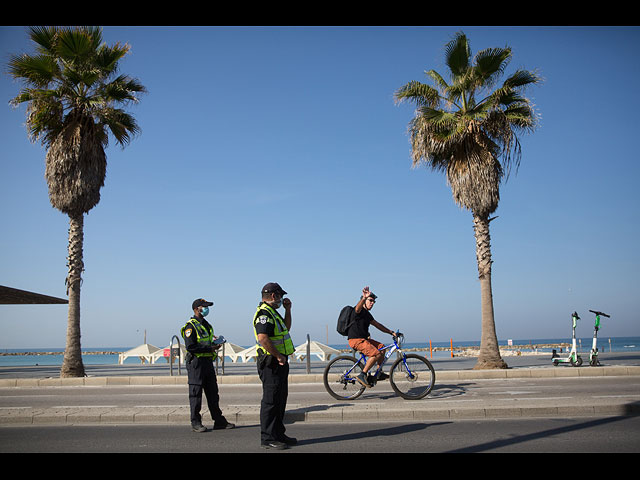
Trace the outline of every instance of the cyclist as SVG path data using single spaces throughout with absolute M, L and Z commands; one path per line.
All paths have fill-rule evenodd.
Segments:
M 382 332 L 390 334 L 395 338 L 396 333 L 376 321 L 370 312 L 375 303 L 377 296 L 371 292 L 368 286 L 363 288 L 361 297 L 355 308 L 355 318 L 353 323 L 347 333 L 349 346 L 365 355 L 367 359 L 366 363 L 361 373 L 356 378 L 358 382 L 367 387 L 371 386 L 368 380 L 368 373 L 373 366 L 382 363 L 384 359 L 384 354 L 378 350 L 383 346 L 383 344 L 371 338 L 369 332 L 369 326 L 373 325 Z M 389 377 L 381 371 L 378 380 L 383 380 Z

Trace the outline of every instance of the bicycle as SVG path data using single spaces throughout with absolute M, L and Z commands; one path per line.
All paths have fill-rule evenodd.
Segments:
M 377 382 L 384 365 L 395 351 L 400 355 L 390 368 L 389 381 L 396 394 L 405 399 L 410 400 L 422 399 L 430 393 L 435 383 L 435 371 L 431 363 L 425 358 L 416 354 L 405 354 L 401 348 L 405 336 L 397 331 L 393 343 L 380 347 L 379 351 L 386 351 L 383 361 L 378 367 L 374 374 L 367 377 L 372 388 Z M 331 360 L 324 370 L 323 379 L 326 390 L 334 398 L 340 400 L 353 400 L 359 397 L 367 388 L 358 382 L 356 378 L 361 372 L 366 362 L 366 356 L 362 353 L 358 360 L 353 356 L 343 355 Z

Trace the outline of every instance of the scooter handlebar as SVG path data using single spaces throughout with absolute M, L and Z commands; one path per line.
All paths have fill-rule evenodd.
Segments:
M 596 315 L 603 316 L 609 318 L 610 318 L 610 315 L 607 314 L 599 311 L 589 310 L 591 312 L 595 314 Z

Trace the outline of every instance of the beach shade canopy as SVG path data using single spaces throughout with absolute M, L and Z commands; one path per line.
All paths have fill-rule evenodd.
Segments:
M 338 350 L 323 344 L 316 341 L 311 340 L 310 345 L 310 355 L 315 355 L 323 361 L 329 360 L 332 355 L 339 355 L 343 353 Z M 306 357 L 307 353 L 307 347 L 308 341 L 306 341 L 295 349 L 294 354 L 298 360 L 302 360 Z
M 0 304 L 12 304 L 14 305 L 19 304 L 68 304 L 68 300 L 27 291 L 26 291 L 4 286 L 0 286 Z
M 226 342 L 224 345 L 224 356 L 231 358 L 232 362 L 235 363 L 239 360 L 237 359 L 243 360 L 241 353 L 245 350 L 244 347 L 234 344 L 230 342 Z M 217 351 L 218 355 L 222 355 L 222 347 Z
M 118 363 L 123 364 L 126 358 L 133 357 L 138 357 L 144 365 L 145 361 L 150 364 L 155 363 L 154 354 L 160 350 L 160 348 L 150 344 L 143 344 L 125 352 L 119 354 L 119 358 Z
M 257 346 L 257 344 L 254 345 L 241 351 L 237 353 L 237 358 L 240 358 L 243 362 L 247 362 L 251 360 L 256 360 L 257 354 L 256 350 Z
M 224 356 L 230 358 L 234 364 L 239 360 L 244 360 L 242 352 L 245 350 L 244 347 L 229 342 L 224 343 Z M 171 348 L 171 344 L 163 349 L 160 349 L 150 354 L 151 358 L 151 363 L 154 363 L 160 359 L 165 358 L 168 363 L 171 357 L 166 355 Z M 181 360 L 184 361 L 187 351 L 184 345 L 180 344 L 180 350 Z M 119 355 L 136 356 L 140 356 L 135 352 L 139 347 Z M 222 354 L 222 347 L 216 351 L 220 357 Z M 179 344 L 174 344 L 173 347 L 176 348 Z M 252 354 L 255 355 L 255 347 Z

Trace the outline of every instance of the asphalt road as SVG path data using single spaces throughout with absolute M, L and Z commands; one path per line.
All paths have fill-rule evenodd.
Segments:
M 448 420 L 414 423 L 384 423 L 296 424 L 288 426 L 286 433 L 298 439 L 299 444 L 283 452 L 267 451 L 259 447 L 259 427 L 255 425 L 240 426 L 232 430 L 192 433 L 188 427 L 154 425 L 140 426 L 122 425 L 104 426 L 13 426 L 0 428 L 0 452 L 5 453 L 257 453 L 445 453 L 640 453 L 640 416 L 626 417 L 529 419 L 499 420 Z
M 593 403 L 600 399 L 622 398 L 640 402 L 640 376 L 615 376 L 610 377 L 524 378 L 500 379 L 479 379 L 441 382 L 436 385 L 428 397 L 419 401 L 437 407 L 441 404 L 482 404 L 511 403 L 521 401 L 546 403 L 551 402 L 566 405 L 578 405 L 584 403 Z M 161 407 L 184 406 L 188 404 L 188 385 L 125 385 L 121 386 L 17 387 L 0 388 L 0 408 L 14 408 L 91 407 Z M 329 396 L 321 383 L 289 384 L 288 411 L 303 405 L 335 405 L 349 403 L 355 405 L 382 404 L 390 406 L 409 405 L 415 403 L 398 397 L 387 382 L 381 382 L 372 389 L 366 390 L 360 398 L 348 402 L 336 400 Z M 219 385 L 222 407 L 259 406 L 261 395 L 261 384 L 223 384 Z

